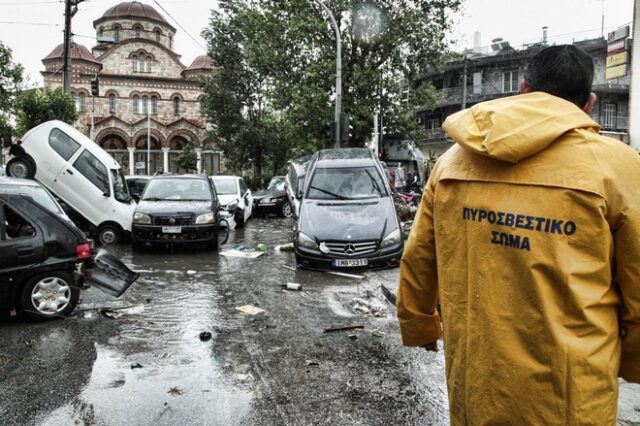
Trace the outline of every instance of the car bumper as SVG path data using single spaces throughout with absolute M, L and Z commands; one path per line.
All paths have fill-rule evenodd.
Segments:
M 398 266 L 400 260 L 404 249 L 404 244 L 398 246 L 380 250 L 368 256 L 346 258 L 327 255 L 302 248 L 296 246 L 294 250 L 298 266 L 310 269 L 314 269 L 338 271 L 346 271 L 376 269 L 383 269 Z M 344 267 L 337 267 L 332 265 L 332 260 L 337 259 L 361 259 L 366 258 L 368 263 L 366 266 Z
M 281 213 L 282 207 L 284 200 L 278 200 L 277 202 L 261 203 L 254 203 L 253 211 L 259 214 L 274 213 L 278 214 Z
M 182 232 L 178 233 L 163 233 L 162 226 L 152 225 L 146 225 L 132 224 L 132 242 L 137 243 L 186 243 L 209 242 L 217 239 L 218 224 L 194 225 L 180 226 Z

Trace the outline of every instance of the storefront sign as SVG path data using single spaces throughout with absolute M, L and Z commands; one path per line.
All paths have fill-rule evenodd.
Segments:
M 626 76 L 627 70 L 627 66 L 628 65 L 625 64 L 617 66 L 613 67 L 610 67 L 606 69 L 606 78 L 607 80 L 615 78 L 618 78 Z
M 629 37 L 630 32 L 630 28 L 628 25 L 623 27 L 619 28 L 614 31 L 608 33 L 607 41 L 610 43 L 619 40 Z
M 606 62 L 606 67 L 612 67 L 628 63 L 627 62 L 628 52 L 623 52 L 621 53 L 620 53 L 608 56 Z

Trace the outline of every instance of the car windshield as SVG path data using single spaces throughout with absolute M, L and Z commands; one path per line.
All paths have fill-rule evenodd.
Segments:
M 275 177 L 273 178 L 272 178 L 268 186 L 267 190 L 270 191 L 282 191 L 284 190 L 285 182 L 285 177 Z
M 111 173 L 113 182 L 114 194 L 116 200 L 123 202 L 129 202 L 131 199 L 125 179 L 122 173 L 121 169 L 111 169 Z
M 313 199 L 351 200 L 375 198 L 379 198 L 386 195 L 382 178 L 374 166 L 368 167 L 340 168 L 318 168 L 314 174 L 309 186 L 308 194 L 308 198 Z
M 217 194 L 222 195 L 237 194 L 237 185 L 235 179 L 219 179 L 213 178 L 214 185 L 216 190 Z
M 0 193 L 19 194 L 25 195 L 31 198 L 36 202 L 50 211 L 59 215 L 66 216 L 57 203 L 47 191 L 43 188 L 38 186 L 24 185 L 2 185 L 0 188 Z
M 201 179 L 179 178 L 164 178 L 160 179 L 150 179 L 145 189 L 142 200 L 151 201 L 165 201 L 169 200 L 176 201 L 211 201 L 212 197 L 210 189 L 205 180 Z

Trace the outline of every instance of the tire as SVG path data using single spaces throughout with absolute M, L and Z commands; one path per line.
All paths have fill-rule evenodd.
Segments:
M 99 227 L 96 236 L 97 241 L 104 246 L 118 243 L 121 238 L 121 233 L 119 229 L 116 225 L 107 224 Z
M 12 177 L 28 179 L 32 179 L 35 175 L 35 166 L 33 162 L 29 158 L 25 157 L 18 157 L 9 161 L 6 167 L 6 172 L 8 176 Z
M 53 319 L 68 315 L 77 305 L 79 298 L 79 288 L 74 286 L 73 276 L 68 272 L 58 271 L 52 271 L 50 272 L 41 274 L 32 278 L 23 286 L 19 303 L 19 309 L 21 314 L 26 317 L 33 320 L 40 321 Z
M 282 204 L 281 209 L 281 215 L 286 218 L 289 218 L 293 216 L 293 211 L 289 201 L 286 201 Z
M 244 211 L 242 210 L 237 210 L 234 216 L 234 220 L 236 224 L 236 229 L 240 229 L 244 227 L 245 223 L 244 215 Z

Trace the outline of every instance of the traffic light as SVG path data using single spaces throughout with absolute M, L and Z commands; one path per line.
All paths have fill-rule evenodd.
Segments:
M 94 96 L 99 96 L 99 81 L 97 78 L 93 80 L 91 80 L 91 94 Z
M 348 115 L 343 112 L 340 116 L 341 119 L 340 138 L 342 142 L 348 142 L 353 136 L 353 127 L 350 123 L 350 119 Z
M 331 141 L 335 140 L 336 124 L 333 120 L 332 122 L 326 122 L 324 128 L 324 134 L 327 139 Z

